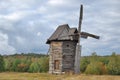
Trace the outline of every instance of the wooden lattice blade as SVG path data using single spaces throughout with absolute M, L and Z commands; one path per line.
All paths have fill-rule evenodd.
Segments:
M 99 39 L 101 37 L 93 34 L 92 34 L 85 32 L 81 32 L 81 37 L 84 38 L 93 37 L 91 38 Z

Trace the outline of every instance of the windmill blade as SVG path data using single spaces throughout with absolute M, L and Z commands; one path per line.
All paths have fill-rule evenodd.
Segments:
M 85 32 L 81 32 L 81 36 L 82 38 L 86 38 L 89 37 L 87 36 L 92 37 L 96 39 L 99 39 L 100 37 L 96 35 Z
M 81 26 L 83 17 L 83 5 L 81 5 L 80 9 L 80 13 L 79 22 L 78 31 L 80 34 L 81 30 Z
M 87 39 L 89 37 L 87 35 L 83 34 L 81 34 L 81 38 L 83 38 Z
M 80 18 L 82 21 L 83 17 L 83 5 L 81 5 L 80 12 Z

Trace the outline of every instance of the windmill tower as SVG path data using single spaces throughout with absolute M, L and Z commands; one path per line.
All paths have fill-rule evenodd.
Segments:
M 74 64 L 75 68 L 74 66 L 75 73 L 80 73 L 80 64 L 81 50 L 80 42 L 81 32 L 81 27 L 83 15 L 83 5 L 81 5 L 80 10 L 79 24 L 78 29 L 78 42 L 76 46 L 76 50 L 75 61 L 75 66 Z
M 80 72 L 80 61 L 81 53 L 80 38 L 86 38 L 87 40 L 87 37 L 92 37 L 98 39 L 99 39 L 99 36 L 95 35 L 85 32 L 81 32 L 81 27 L 83 16 L 83 5 L 81 5 L 80 10 L 79 24 L 78 29 L 76 28 L 70 28 L 68 24 L 60 25 L 47 41 L 46 43 L 49 44 L 50 47 L 49 52 L 49 73 L 56 74 L 62 74 L 64 72 L 71 72 L 71 71 L 77 74 L 81 73 Z

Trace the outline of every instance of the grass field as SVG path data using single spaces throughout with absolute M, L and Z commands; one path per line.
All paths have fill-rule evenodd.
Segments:
M 8 72 L 2 72 L 4 73 L 0 73 L 0 80 L 120 80 L 120 76 L 116 76 L 106 75 L 82 75 L 84 74 L 80 75 L 53 75 L 46 73 L 22 73 Z

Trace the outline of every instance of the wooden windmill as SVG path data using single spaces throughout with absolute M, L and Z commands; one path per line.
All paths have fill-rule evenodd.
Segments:
M 47 41 L 46 43 L 50 45 L 49 54 L 49 73 L 55 73 L 60 74 L 64 72 L 69 72 L 71 71 L 77 74 L 80 73 L 80 61 L 81 53 L 80 38 L 86 38 L 87 40 L 87 37 L 92 37 L 98 39 L 99 39 L 99 36 L 95 35 L 85 32 L 81 32 L 81 27 L 83 16 L 83 5 L 81 5 L 80 11 L 79 24 L 78 29 L 76 28 L 70 28 L 68 24 L 60 25 Z

